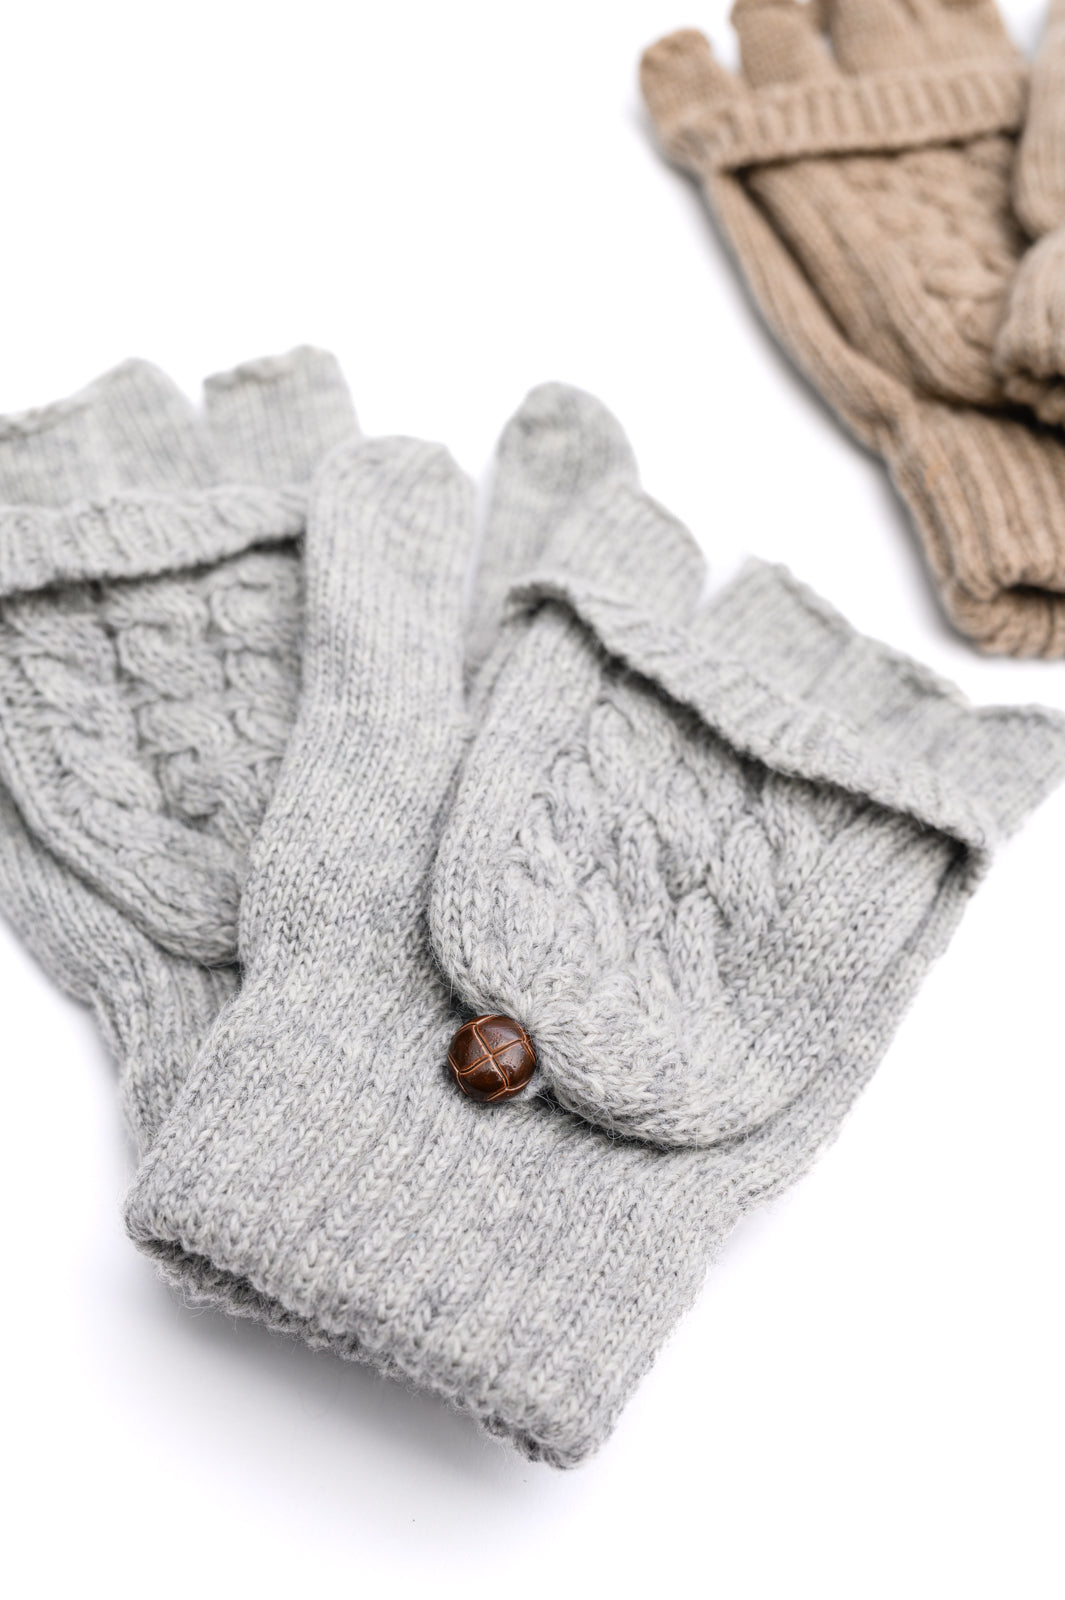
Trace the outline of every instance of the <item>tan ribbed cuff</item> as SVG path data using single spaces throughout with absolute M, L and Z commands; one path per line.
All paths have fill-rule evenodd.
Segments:
M 759 165 L 819 156 L 894 152 L 1019 131 L 1024 121 L 1028 79 L 1022 63 L 975 61 L 963 64 L 814 79 L 755 88 L 725 85 L 708 58 L 707 40 L 694 30 L 685 30 L 659 42 L 645 57 L 644 87 L 658 128 L 671 154 L 689 161 L 697 150 L 700 167 L 728 173 Z M 705 78 L 715 77 L 711 93 Z
M 732 171 L 766 163 L 828 155 L 895 152 L 1017 131 L 1023 122 L 1026 95 L 1024 69 L 1008 63 L 935 70 L 876 74 L 860 78 L 773 86 L 755 91 L 747 99 L 709 114 L 700 128 L 706 139 L 708 157 L 719 170 Z
M 1065 657 L 1065 455 L 1058 437 L 994 415 L 927 402 L 898 419 L 885 446 L 886 460 L 917 524 L 946 609 L 957 627 L 989 653 L 1048 658 Z

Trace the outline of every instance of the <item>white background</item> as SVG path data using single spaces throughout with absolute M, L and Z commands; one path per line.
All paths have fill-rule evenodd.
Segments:
M 0 927 L 3 1430 L 4 1585 L 12 1596 L 316 1594 L 452 1597 L 654 1593 L 749 1597 L 1024 1597 L 1061 1594 L 1061 1258 L 1063 1085 L 1061 907 L 1065 900 L 1065 793 L 1058 794 L 1004 853 L 840 1139 L 807 1181 L 744 1225 L 600 1457 L 567 1476 L 527 1464 L 433 1401 L 249 1327 L 185 1313 L 123 1238 L 118 1209 L 131 1164 L 95 1031 Z M 237 4 L 37 4 L 6 7 L 0 65 L 3 242 L 0 313 L 0 409 L 22 409 L 70 391 L 129 354 L 155 359 L 193 393 L 205 372 L 307 340 L 336 350 L 354 387 L 364 429 L 444 438 L 468 470 L 482 474 L 502 422 L 534 382 L 564 378 L 601 394 L 628 427 L 649 488 L 691 524 L 720 571 L 746 549 L 786 561 L 862 627 L 926 659 L 980 700 L 1065 702 L 1065 666 L 980 660 L 941 620 L 912 535 L 878 464 L 855 448 L 774 349 L 743 295 L 693 189 L 653 151 L 634 85 L 639 50 L 670 27 L 699 21 L 732 58 L 722 0 Z M 1024 46 L 1036 37 L 1038 0 L 1008 0 L 1009 19 Z

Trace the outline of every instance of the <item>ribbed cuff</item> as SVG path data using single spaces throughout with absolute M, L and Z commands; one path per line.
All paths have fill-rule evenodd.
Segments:
M 692 29 L 663 38 L 645 54 L 642 74 L 645 94 L 665 145 L 676 157 L 725 173 L 763 164 L 827 155 L 901 151 L 1017 131 L 1024 121 L 1027 75 L 1021 62 L 974 62 L 809 80 L 752 89 L 728 81 L 712 61 L 706 39 Z
M 899 152 L 1016 131 L 1022 124 L 1026 99 L 1026 76 L 1021 65 L 979 65 L 892 72 L 763 88 L 708 116 L 698 124 L 710 162 L 720 171 L 734 171 L 762 164 L 827 155 Z
M 1065 452 L 1060 435 L 982 412 L 929 403 L 917 404 L 899 416 L 883 446 L 889 468 L 918 525 L 946 610 L 958 628 L 987 652 L 1054 659 L 1065 655 Z
M 14 596 L 59 583 L 149 577 L 222 560 L 259 544 L 272 544 L 301 535 L 305 525 L 306 496 L 298 489 L 216 488 L 179 495 L 124 494 L 51 511 L 33 506 L 0 507 L 0 596 Z

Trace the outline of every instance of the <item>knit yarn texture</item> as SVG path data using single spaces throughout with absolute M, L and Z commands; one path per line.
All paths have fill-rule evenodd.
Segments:
M 244 986 L 220 1017 L 127 1199 L 129 1231 L 188 1299 L 260 1319 L 441 1394 L 533 1457 L 573 1466 L 601 1444 L 739 1215 L 795 1179 L 836 1131 L 986 865 L 989 851 L 1065 771 L 1065 723 L 1039 710 L 978 711 L 918 666 L 865 639 L 782 572 L 756 564 L 696 617 L 702 563 L 688 533 L 640 490 L 614 423 L 593 401 L 556 388 L 535 394 L 506 437 L 551 531 L 534 569 L 511 588 L 511 610 L 467 698 L 459 638 L 465 556 L 474 541 L 470 487 L 442 450 L 406 440 L 376 441 L 335 453 L 316 478 L 308 516 L 303 677 L 297 720 L 252 856 L 240 914 Z M 528 1094 L 488 1109 L 462 1096 L 446 1069 L 450 1035 L 474 1011 L 507 1011 L 531 1030 L 542 1064 Z M 560 460 L 594 460 L 577 494 L 556 478 Z
M 1027 240 L 1011 208 L 1011 176 L 1026 99 L 1026 74 L 989 0 L 963 5 L 937 0 L 916 9 L 897 0 L 833 0 L 822 32 L 822 8 L 792 0 L 739 0 L 732 13 L 742 52 L 742 76 L 722 69 L 702 34 L 688 30 L 667 37 L 646 52 L 641 70 L 644 94 L 667 152 L 701 179 L 709 203 L 766 320 L 787 351 L 860 440 L 884 458 L 920 533 L 943 604 L 955 625 L 986 651 L 1048 657 L 1065 655 L 1065 442 L 1008 406 L 997 342 Z
M 356 431 L 350 400 L 334 360 L 320 351 L 300 350 L 209 379 L 201 416 L 157 368 L 128 362 L 67 402 L 0 422 L 0 905 L 61 985 L 93 1006 L 120 1069 L 124 1106 L 137 1144 L 148 1143 L 216 1014 L 237 983 L 236 913 L 250 842 L 259 825 L 294 718 L 298 678 L 305 478 L 328 447 Z
M 1056 425 L 1065 424 L 1065 0 L 1050 0 L 1044 37 L 1032 71 L 1029 105 L 1013 178 L 1014 205 L 1020 221 L 1036 244 L 1028 251 L 1011 287 L 1007 313 L 996 344 L 996 364 L 1009 399 L 1031 407 L 1042 421 Z

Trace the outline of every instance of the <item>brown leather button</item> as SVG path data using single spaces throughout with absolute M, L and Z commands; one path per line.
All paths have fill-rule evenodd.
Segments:
M 535 1050 L 527 1033 L 517 1022 L 503 1015 L 489 1015 L 475 1018 L 461 1027 L 453 1037 L 448 1056 L 449 1064 L 458 1085 L 467 1096 L 479 1102 L 496 1102 L 514 1097 L 523 1090 L 531 1078 L 536 1066 Z

